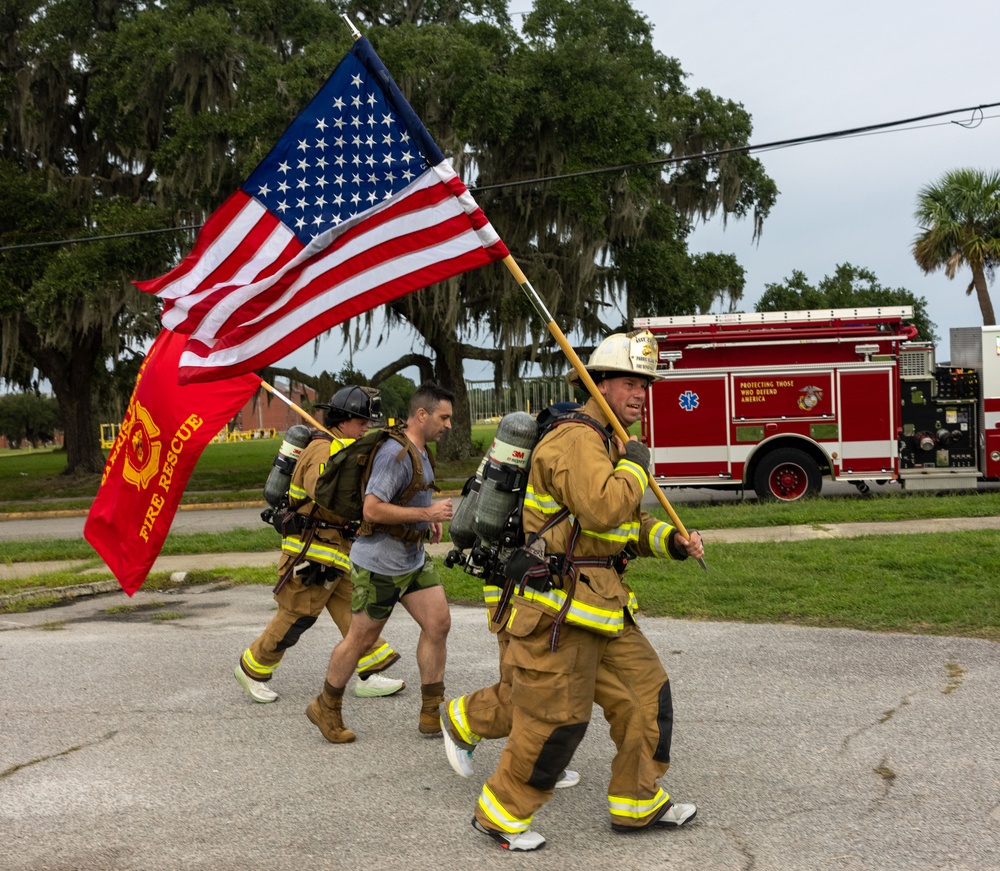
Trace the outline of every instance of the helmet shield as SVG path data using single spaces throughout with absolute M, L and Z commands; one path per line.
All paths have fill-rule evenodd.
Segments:
M 628 375 L 642 377 L 652 381 L 662 380 L 662 376 L 657 373 L 658 345 L 654 335 L 647 329 L 625 333 L 612 334 L 603 340 L 594 350 L 585 368 L 598 382 L 608 377 L 616 377 Z M 581 384 L 580 375 L 575 369 L 566 374 L 567 382 L 577 386 Z

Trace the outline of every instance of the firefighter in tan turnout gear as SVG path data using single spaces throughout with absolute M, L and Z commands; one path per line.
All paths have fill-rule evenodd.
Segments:
M 672 703 L 669 679 L 659 657 L 635 622 L 636 598 L 623 579 L 625 565 L 631 555 L 678 559 L 704 555 L 700 534 L 694 532 L 685 540 L 671 524 L 656 520 L 639 509 L 648 481 L 649 449 L 633 438 L 626 443 L 608 434 L 609 422 L 593 397 L 582 409 L 597 425 L 579 421 L 559 425 L 541 439 L 532 455 L 522 519 L 525 537 L 538 533 L 550 571 L 521 575 L 506 606 L 505 626 L 509 641 L 504 658 L 511 671 L 512 728 L 496 770 L 482 788 L 472 825 L 510 850 L 534 850 L 545 845 L 545 837 L 530 829 L 535 812 L 545 804 L 585 733 L 595 701 L 604 711 L 616 749 L 608 792 L 611 827 L 615 832 L 630 833 L 653 827 L 679 827 L 696 816 L 696 805 L 675 803 L 658 781 L 669 768 L 672 725 Z M 656 379 L 656 342 L 648 332 L 610 335 L 597 347 L 586 367 L 610 408 L 626 430 L 640 418 L 649 382 Z M 451 717 L 445 717 L 448 739 L 467 751 L 474 736 L 460 733 Z M 571 371 L 567 379 L 578 385 L 579 374 Z
M 314 406 L 325 410 L 324 425 L 336 435 L 334 439 L 317 430 L 297 461 L 289 487 L 289 502 L 294 522 L 286 526 L 278 569 L 279 578 L 284 580 L 274 598 L 279 608 L 263 632 L 244 652 L 233 673 L 239 683 L 254 701 L 266 703 L 279 699 L 268 683 L 287 649 L 295 645 L 303 633 L 312 626 L 325 608 L 344 637 L 350 628 L 352 590 L 349 555 L 354 534 L 341 519 L 313 503 L 316 483 L 329 457 L 367 431 L 371 423 L 381 419 L 379 390 L 349 384 L 335 393 L 329 403 Z M 389 696 L 403 690 L 405 683 L 381 674 L 400 657 L 380 636 L 358 660 L 356 694 L 361 697 Z

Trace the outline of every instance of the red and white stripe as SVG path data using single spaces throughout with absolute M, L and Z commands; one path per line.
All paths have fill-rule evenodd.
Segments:
M 230 197 L 208 220 L 190 254 L 173 271 L 158 279 L 136 284 L 140 288 L 164 299 L 163 326 L 190 336 L 180 362 L 180 382 L 209 381 L 246 373 L 273 363 L 325 331 L 351 317 L 439 281 L 507 256 L 507 249 L 447 160 L 427 170 L 396 196 L 323 233 L 303 247 L 292 232 L 258 202 L 241 191 Z

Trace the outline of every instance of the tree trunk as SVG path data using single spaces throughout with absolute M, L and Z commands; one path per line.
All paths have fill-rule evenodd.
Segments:
M 973 283 L 975 287 L 980 308 L 982 313 L 984 326 L 991 326 L 997 323 L 985 276 L 984 270 L 982 265 L 973 265 Z
M 94 419 L 91 384 L 91 374 L 101 354 L 103 344 L 99 331 L 76 332 L 72 335 L 69 354 L 65 355 L 51 346 L 43 346 L 33 326 L 22 322 L 19 334 L 21 346 L 37 365 L 41 373 L 50 383 L 55 394 L 63 421 L 64 442 L 67 458 L 67 464 L 62 474 L 92 473 L 102 474 L 105 459 L 100 443 L 99 426 Z
M 471 435 L 471 423 L 468 398 L 464 377 L 463 361 L 459 353 L 459 343 L 455 340 L 442 348 L 435 348 L 435 380 L 440 384 L 454 393 L 455 399 L 453 405 L 452 428 L 438 445 L 437 458 L 444 460 L 459 460 L 478 455 L 478 449 L 473 446 Z

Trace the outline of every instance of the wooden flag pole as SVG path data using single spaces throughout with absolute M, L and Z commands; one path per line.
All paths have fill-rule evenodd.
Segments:
M 318 429 L 326 433 L 332 437 L 336 438 L 335 434 L 324 426 L 307 412 L 288 398 L 279 392 L 272 386 L 266 382 L 261 381 L 261 386 L 268 392 L 282 401 L 296 412 L 304 419 Z
M 508 254 L 503 261 L 521 288 L 529 298 L 540 317 L 544 320 L 549 331 L 561 348 L 580 377 L 582 382 L 611 423 L 615 433 L 622 442 L 628 441 L 630 437 L 598 389 L 591 376 L 536 292 L 512 256 Z M 652 490 L 680 534 L 689 539 L 689 533 L 653 477 L 649 479 Z M 708 571 L 705 561 L 702 557 L 698 561 L 704 571 Z

